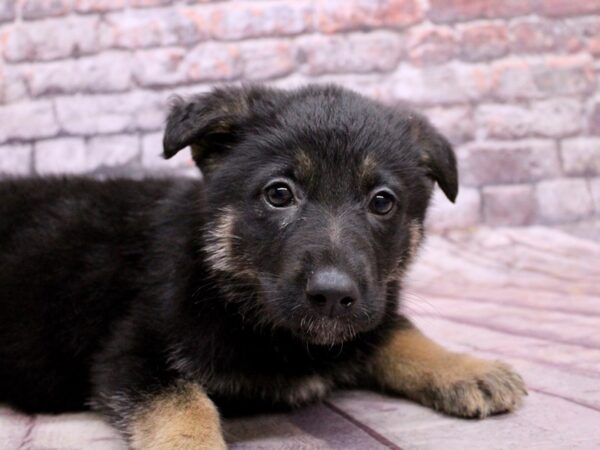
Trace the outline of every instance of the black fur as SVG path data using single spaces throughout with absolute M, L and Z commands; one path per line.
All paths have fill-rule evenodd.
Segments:
M 170 157 L 189 144 L 206 180 L 97 180 L 75 178 L 19 179 L 0 181 L 0 399 L 28 412 L 76 410 L 89 406 L 106 414 L 126 432 L 128 418 L 153 394 L 181 380 L 198 382 L 224 409 L 241 410 L 251 406 L 293 406 L 322 397 L 331 387 L 362 382 L 364 362 L 390 331 L 406 322 L 396 313 L 402 273 L 419 238 L 434 180 L 453 201 L 458 189 L 455 158 L 447 141 L 424 119 L 411 111 L 392 109 L 332 85 L 284 91 L 260 87 L 226 88 L 173 104 L 164 139 L 165 157 Z M 304 291 L 309 274 L 324 264 L 345 269 L 360 287 L 360 301 L 351 315 L 339 320 L 322 318 L 307 305 Z M 274 178 L 290 180 L 299 199 L 294 208 L 274 209 L 263 200 L 265 186 Z M 375 217 L 367 211 L 368 196 L 376 186 L 388 186 L 398 199 L 397 209 L 388 218 Z

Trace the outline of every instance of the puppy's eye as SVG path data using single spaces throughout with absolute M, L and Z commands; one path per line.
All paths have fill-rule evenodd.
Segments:
M 275 207 L 281 208 L 290 206 L 294 201 L 294 196 L 290 187 L 284 183 L 278 182 L 267 187 L 265 191 L 265 198 L 269 204 Z
M 396 201 L 395 197 L 391 193 L 387 191 L 378 191 L 371 199 L 369 205 L 369 209 L 373 214 L 380 215 L 386 215 L 390 213 L 393 209 L 395 205 Z

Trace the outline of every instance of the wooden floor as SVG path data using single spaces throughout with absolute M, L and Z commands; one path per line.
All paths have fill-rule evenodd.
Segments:
M 524 376 L 530 392 L 522 409 L 511 415 L 499 416 L 480 421 L 449 418 L 403 400 L 360 391 L 339 392 L 325 403 L 285 415 L 270 415 L 226 422 L 227 439 L 234 449 L 487 449 L 600 449 L 600 243 L 560 231 L 541 228 L 493 230 L 483 229 L 430 238 L 422 255 L 411 274 L 404 309 L 427 334 L 454 349 L 508 361 Z M 96 416 L 89 414 L 27 417 L 0 408 L 0 449 L 121 449 L 123 444 L 116 434 Z

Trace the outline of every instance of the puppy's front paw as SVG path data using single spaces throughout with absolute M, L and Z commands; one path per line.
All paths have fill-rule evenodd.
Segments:
M 191 427 L 187 429 L 173 429 L 180 425 L 169 425 L 160 426 L 153 430 L 149 430 L 142 436 L 138 436 L 131 444 L 131 449 L 150 450 L 226 450 L 227 446 L 219 430 L 203 430 L 199 431 L 195 428 Z
M 493 414 L 508 412 L 517 408 L 521 403 L 523 396 L 528 395 L 522 378 L 507 365 L 501 362 L 482 360 L 465 355 L 454 355 L 447 362 L 432 375 L 431 384 L 420 393 L 420 401 L 442 412 L 452 415 L 469 418 L 483 418 Z
M 227 446 L 222 435 L 219 415 L 215 406 L 200 387 L 195 385 L 183 383 L 159 395 L 143 408 L 131 425 L 130 436 L 130 447 L 135 450 L 226 450 Z

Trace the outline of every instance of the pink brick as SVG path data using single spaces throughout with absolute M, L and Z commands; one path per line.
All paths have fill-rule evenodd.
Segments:
M 262 40 L 259 42 L 248 42 L 240 45 L 241 72 L 243 79 L 252 80 L 265 80 L 287 75 L 295 70 L 296 60 L 295 50 L 289 42 L 276 40 Z
M 0 108 L 0 142 L 3 142 L 10 139 L 34 139 L 54 136 L 60 131 L 50 101 L 40 101 L 38 102 L 24 102 L 7 105 Z
M 58 118 L 61 128 L 71 134 L 82 135 L 94 135 L 100 133 L 112 133 L 144 129 L 156 129 L 162 126 L 166 102 L 163 95 L 149 92 L 138 91 L 126 94 L 110 95 L 95 95 L 64 97 L 58 98 L 55 101 Z
M 435 22 L 448 22 L 463 21 L 482 18 L 511 17 L 529 14 L 532 10 L 532 6 L 530 0 L 429 0 L 429 6 L 428 17 Z
M 584 94 L 590 94 L 595 88 L 597 80 L 594 72 L 592 59 L 584 55 L 576 55 L 572 56 L 554 56 L 530 60 L 518 58 L 503 60 L 493 64 L 491 76 L 494 84 L 492 91 L 495 97 L 507 100 L 538 98 L 549 96 Z
M 485 223 L 490 225 L 499 226 L 515 226 L 528 225 L 534 221 L 536 214 L 536 204 L 533 186 L 528 185 L 509 185 L 505 186 L 491 186 L 483 188 L 483 214 Z
M 9 103 L 27 98 L 29 95 L 27 88 L 25 75 L 19 66 L 7 65 L 0 65 L 0 105 L 3 104 Z
M 302 72 L 311 75 L 320 75 L 326 73 L 343 73 L 386 72 L 395 68 L 402 53 L 401 41 L 396 34 L 388 32 L 376 32 L 364 34 L 353 34 L 341 36 L 310 36 L 299 41 L 300 58 L 303 62 Z
M 466 228 L 474 226 L 481 222 L 481 195 L 477 189 L 461 187 L 455 204 L 449 202 L 439 188 L 435 190 L 426 222 L 427 229 L 437 232 L 444 231 L 455 228 Z
M 481 101 L 482 98 L 491 96 L 496 88 L 495 84 L 495 80 L 488 64 L 456 64 L 454 70 L 457 83 L 464 96 L 472 100 Z
M 197 46 L 186 54 L 185 65 L 186 80 L 195 82 L 204 81 L 230 80 L 240 76 L 242 68 L 241 66 L 240 49 L 234 45 L 209 42 Z
M 569 139 L 561 141 L 561 154 L 564 171 L 569 175 L 600 175 L 600 138 L 581 137 Z
M 597 56 L 600 52 L 600 17 L 592 16 L 590 17 L 578 17 L 567 19 L 554 19 L 528 18 L 511 23 L 510 27 L 511 39 L 511 50 L 515 53 L 538 53 L 542 52 L 569 53 L 586 52 Z
M 111 136 L 100 136 L 91 138 L 87 143 L 86 156 L 86 162 L 87 170 L 95 170 L 107 167 L 121 166 L 137 162 L 140 155 L 140 144 L 137 135 L 113 135 Z
M 550 51 L 557 47 L 559 44 L 556 31 L 556 25 L 546 20 L 526 18 L 528 19 L 520 19 L 514 22 L 509 25 L 510 49 L 512 53 L 534 53 Z
M 76 8 L 79 12 L 83 12 L 87 13 L 92 12 L 102 12 L 110 10 L 122 9 L 126 7 L 129 0 L 75 0 L 76 4 Z
M 593 134 L 600 135 L 600 98 L 592 106 L 592 110 L 589 117 L 589 129 Z
M 123 52 L 106 52 L 98 55 L 72 60 L 30 65 L 26 70 L 32 96 L 37 96 L 49 94 L 61 94 L 66 93 L 70 94 L 82 92 L 115 92 L 127 90 L 131 84 L 132 60 L 131 56 Z
M 518 104 L 484 104 L 478 107 L 476 115 L 479 127 L 484 131 L 486 136 L 497 138 L 515 138 L 529 136 L 560 137 L 571 135 L 581 130 L 582 118 L 582 105 L 578 100 L 566 98 L 560 98 L 535 102 L 529 106 Z
M 387 81 L 388 85 L 385 97 L 395 101 L 399 100 L 421 105 L 443 105 L 455 103 L 463 103 L 469 100 L 478 100 L 489 95 L 494 81 L 490 76 L 490 72 L 488 67 L 460 64 L 433 66 L 427 66 L 418 68 L 411 65 L 402 64 Z
M 132 7 L 151 7 L 164 6 L 172 4 L 176 0 L 129 0 L 128 4 Z
M 42 141 L 35 144 L 35 169 L 38 174 L 80 173 L 87 171 L 86 158 L 86 151 L 83 139 L 77 138 L 61 138 L 52 140 Z
M 174 47 L 176 48 L 163 48 L 137 51 L 135 54 L 134 72 L 136 81 L 140 86 L 149 87 L 169 86 L 183 83 L 186 79 L 186 75 L 182 63 L 187 52 L 184 48 Z
M 416 23 L 422 19 L 423 15 L 421 4 L 418 0 L 383 0 L 375 2 L 356 0 L 329 0 L 325 2 L 320 2 L 317 19 L 318 26 L 321 31 L 328 33 L 343 31 L 385 27 L 402 28 Z
M 104 133 L 119 132 L 132 129 L 132 109 L 130 104 L 124 103 L 121 97 L 103 96 L 79 96 L 65 97 L 56 99 L 56 111 L 61 128 L 71 134 L 79 134 L 92 135 L 98 133 Z
M 25 19 L 38 19 L 53 16 L 61 16 L 70 12 L 73 8 L 74 0 L 25 0 L 22 5 L 22 14 Z
M 557 98 L 533 102 L 531 108 L 533 119 L 531 125 L 531 130 L 534 135 L 553 137 L 561 137 L 568 136 L 581 131 L 583 120 L 583 106 L 580 100 L 572 98 Z
M 589 14 L 600 13 L 600 3 L 593 0 L 580 0 L 576 1 L 572 0 L 539 0 L 537 5 L 539 14 L 554 17 L 572 16 Z
M 9 30 L 4 51 L 5 58 L 9 61 L 42 60 L 50 60 L 87 54 L 95 52 L 99 49 L 99 39 L 98 35 L 99 17 L 89 16 L 82 17 L 70 16 L 63 18 L 56 18 L 39 21 L 18 23 Z
M 563 179 L 542 181 L 536 185 L 536 197 L 540 220 L 547 223 L 555 223 L 578 220 L 588 217 L 594 211 L 591 194 L 585 179 L 579 178 L 573 178 L 571 179 Z
M 573 19 L 566 22 L 571 28 L 572 32 L 577 34 L 581 40 L 583 49 L 596 57 L 600 56 L 600 15 L 594 15 L 596 16 Z
M 594 208 L 597 215 L 600 214 L 600 177 L 596 178 L 594 178 L 589 180 L 589 185 L 594 205 Z
M 10 21 L 15 18 L 16 9 L 16 5 L 17 1 L 15 0 L 3 0 L 0 4 L 0 22 Z
M 199 10 L 193 7 L 182 8 L 129 10 L 107 14 L 100 28 L 100 40 L 103 47 L 113 47 L 129 49 L 189 44 L 193 44 L 209 37 L 209 28 L 210 20 L 207 11 L 203 9 Z
M 146 131 L 153 131 L 163 129 L 168 109 L 168 98 L 174 93 L 170 91 L 157 93 L 147 92 L 142 92 L 136 96 L 134 101 L 139 104 L 134 116 L 135 129 Z
M 291 2 L 230 2 L 217 5 L 213 11 L 211 18 L 212 35 L 218 39 L 233 40 L 264 36 L 278 36 L 293 35 L 305 32 L 311 31 L 314 12 L 312 2 L 298 0 Z
M 13 145 L 5 145 L 0 147 L 0 178 L 3 174 L 18 175 L 25 175 L 30 173 L 32 156 L 32 146 L 29 144 L 15 144 Z
M 462 59 L 469 61 L 479 61 L 492 59 L 500 57 L 506 54 L 508 50 L 508 33 L 505 25 L 496 23 L 477 23 L 461 26 L 459 29 L 459 43 L 461 50 Z
M 422 26 L 418 27 L 414 27 L 407 31 L 407 55 L 411 62 L 419 65 L 438 64 L 449 61 L 454 58 L 458 50 L 456 41 L 455 32 L 452 28 L 443 26 Z
M 426 115 L 437 128 L 455 145 L 474 139 L 475 126 L 471 109 L 465 106 L 457 106 L 455 107 L 438 107 L 430 108 L 425 111 Z
M 519 99 L 523 99 L 540 96 L 534 82 L 532 68 L 528 63 L 520 59 L 511 59 L 500 63 L 493 65 L 493 72 L 490 74 L 493 78 L 495 86 L 493 90 L 493 95 L 498 98 L 513 101 Z
M 565 95 L 580 94 L 588 94 L 594 90 L 597 82 L 597 78 L 594 72 L 592 59 L 582 56 L 566 56 L 564 57 L 556 57 L 547 59 L 543 65 L 533 67 L 535 87 L 543 94 L 561 94 Z
M 462 179 L 465 184 L 479 186 L 489 184 L 511 184 L 543 179 L 560 175 L 560 164 L 556 145 L 553 141 L 537 140 L 524 140 L 520 141 L 473 143 L 462 147 L 458 153 L 458 157 L 461 169 Z
M 516 104 L 482 104 L 477 107 L 475 116 L 477 120 L 477 124 L 486 137 L 501 138 L 512 138 L 523 137 L 531 134 L 531 127 L 532 117 L 530 108 L 524 105 Z

